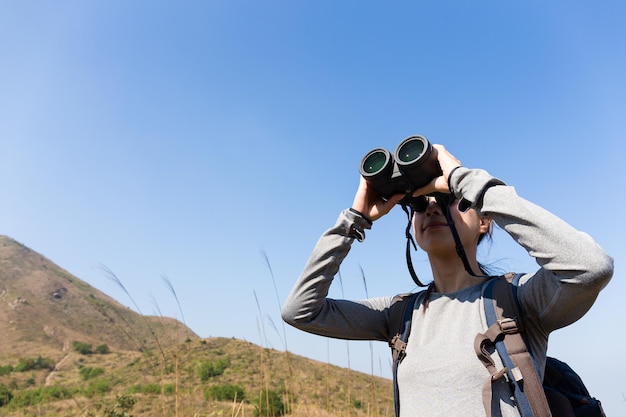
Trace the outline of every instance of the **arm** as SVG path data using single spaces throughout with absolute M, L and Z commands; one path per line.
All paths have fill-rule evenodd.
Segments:
M 343 260 L 347 255 L 354 240 L 362 241 L 365 236 L 364 231 L 371 228 L 371 223 L 363 217 L 350 210 L 344 210 L 339 216 L 335 226 L 325 232 L 318 241 L 302 273 L 288 297 L 282 309 L 282 319 L 297 328 L 312 333 L 330 337 L 358 340 L 388 340 L 387 310 L 392 298 L 379 298 L 359 301 L 337 300 L 327 298 L 329 287 Z
M 454 171 L 449 182 L 452 189 L 457 197 L 462 197 L 482 213 L 490 217 L 531 255 L 535 258 L 540 267 L 538 271 L 523 278 L 519 291 L 519 299 L 526 313 L 537 320 L 546 336 L 549 332 L 572 323 L 584 315 L 595 301 L 599 292 L 609 281 L 613 272 L 613 261 L 593 240 L 590 236 L 575 229 L 551 213 L 519 197 L 513 187 L 506 186 L 500 181 L 495 179 L 482 170 L 472 170 L 461 167 Z

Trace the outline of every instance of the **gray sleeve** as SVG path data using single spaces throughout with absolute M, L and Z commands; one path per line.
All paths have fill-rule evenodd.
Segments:
M 544 209 L 525 200 L 516 194 L 515 189 L 492 177 L 486 171 L 460 168 L 453 172 L 449 182 L 457 197 L 463 197 L 469 206 L 473 206 L 482 213 L 489 216 L 534 258 L 540 267 L 535 273 L 526 275 L 522 280 L 518 295 L 525 312 L 538 321 L 546 336 L 549 332 L 573 323 L 585 314 L 594 302 L 600 290 L 606 286 L 613 273 L 613 261 L 590 236 L 575 229 L 559 218 Z
M 302 273 L 287 298 L 282 310 L 282 318 L 291 325 L 299 329 L 312 333 L 330 337 L 357 340 L 388 340 L 387 309 L 391 302 L 391 297 L 378 298 L 356 301 L 327 299 L 328 291 L 334 277 L 338 271 L 341 263 L 347 255 L 354 240 L 363 240 L 365 236 L 364 230 L 370 228 L 370 224 L 363 218 L 348 210 L 344 210 L 340 214 L 335 226 L 325 232 L 318 241 Z

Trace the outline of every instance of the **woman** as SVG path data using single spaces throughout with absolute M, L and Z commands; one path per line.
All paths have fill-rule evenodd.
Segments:
M 514 189 L 482 170 L 466 168 L 441 145 L 432 145 L 443 173 L 429 184 L 415 191 L 414 196 L 442 193 L 452 194 L 455 198 L 449 207 L 441 207 L 434 200 L 413 216 L 413 230 L 418 246 L 427 253 L 434 279 L 428 291 L 427 308 L 415 307 L 405 358 L 398 368 L 397 377 L 402 416 L 485 416 L 480 389 L 489 372 L 476 357 L 473 344 L 476 334 L 487 330 L 480 293 L 486 280 L 476 258 L 477 245 L 494 222 L 508 233 L 536 259 L 540 269 L 522 277 L 518 292 L 529 344 L 539 369 L 544 369 L 549 333 L 577 320 L 591 307 L 599 292 L 609 281 L 613 272 L 613 260 L 587 235 L 578 231 L 547 211 L 517 196 Z M 389 341 L 399 324 L 389 322 L 389 307 L 393 296 L 356 301 L 327 299 L 328 290 L 354 240 L 362 241 L 373 222 L 388 213 L 404 196 L 396 195 L 386 201 L 380 198 L 362 177 L 352 208 L 342 211 L 334 227 L 323 234 L 283 307 L 282 316 L 285 321 L 301 330 L 325 336 L 345 339 Z M 500 416 L 519 416 L 507 384 L 503 381 L 493 392 L 500 400 Z M 466 269 L 458 254 L 442 209 L 449 209 L 465 251 L 471 270 Z

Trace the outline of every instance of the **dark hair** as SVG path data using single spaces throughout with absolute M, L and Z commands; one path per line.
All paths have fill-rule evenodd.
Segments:
M 490 244 L 493 240 L 493 221 L 492 221 L 487 232 L 481 234 L 478 239 L 478 246 L 486 239 Z M 492 268 L 485 265 L 479 262 L 477 262 L 482 275 L 492 276 L 496 272 Z

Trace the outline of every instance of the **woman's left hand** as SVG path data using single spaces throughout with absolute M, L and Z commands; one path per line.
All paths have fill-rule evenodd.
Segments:
M 443 145 L 437 144 L 432 144 L 433 152 L 438 161 L 442 171 L 442 175 L 435 178 L 428 184 L 422 187 L 417 189 L 413 192 L 413 196 L 427 195 L 435 192 L 446 193 L 450 193 L 448 182 L 449 175 L 454 168 L 461 166 L 461 162 L 448 151 Z

